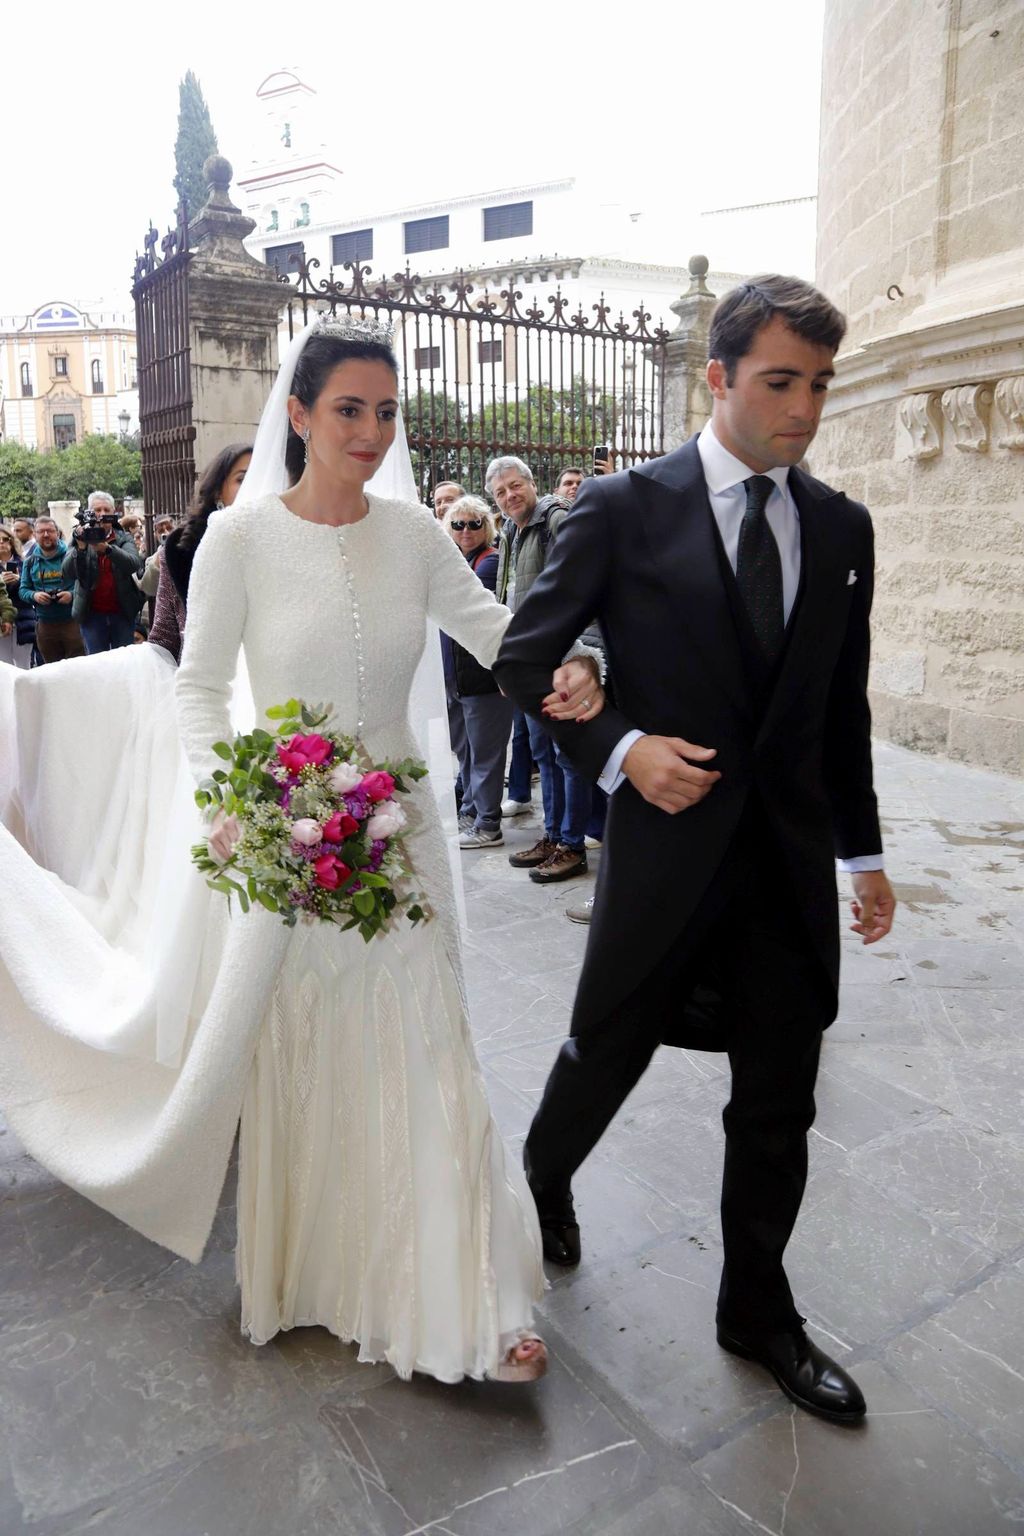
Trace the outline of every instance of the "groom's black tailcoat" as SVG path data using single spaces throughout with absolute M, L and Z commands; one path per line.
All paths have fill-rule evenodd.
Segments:
M 840 936 L 834 858 L 879 853 L 881 841 L 872 776 L 866 687 L 873 574 L 872 528 L 866 508 L 795 468 L 788 481 L 800 518 L 801 578 L 781 660 L 773 677 L 761 666 L 710 505 L 695 438 L 680 449 L 631 471 L 585 481 L 553 547 L 551 559 L 512 620 L 494 671 L 501 687 L 523 710 L 538 715 L 554 667 L 596 615 L 604 635 L 616 702 L 590 724 L 547 723 L 573 765 L 596 781 L 617 742 L 632 728 L 718 749 L 712 764 L 723 775 L 701 802 L 672 816 L 653 807 L 625 780 L 612 797 L 587 948 L 571 1029 L 578 1035 L 628 998 L 675 945 L 685 945 L 687 930 L 747 811 L 783 860 L 783 888 L 795 897 L 799 920 L 821 965 L 827 1023 L 836 1015 Z M 666 1038 L 699 1045 L 701 1037 L 669 1029 Z M 783 898 L 768 887 L 764 903 Z

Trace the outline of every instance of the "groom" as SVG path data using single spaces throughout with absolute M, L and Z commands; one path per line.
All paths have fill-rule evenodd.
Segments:
M 763 1364 L 797 1405 L 840 1422 L 858 1422 L 866 1408 L 858 1385 L 804 1333 L 782 1263 L 803 1195 L 821 1035 L 837 1014 L 839 942 L 834 855 L 852 875 L 854 930 L 869 944 L 890 931 L 895 901 L 884 873 L 872 771 L 866 691 L 873 573 L 872 528 L 866 509 L 796 468 L 814 437 L 846 321 L 823 295 L 804 281 L 772 274 L 743 283 L 720 300 L 712 319 L 707 376 L 714 407 L 709 425 L 680 449 L 633 470 L 585 483 L 565 521 L 551 561 L 514 617 L 494 670 L 504 692 L 536 715 L 553 667 L 596 614 L 603 631 L 618 704 L 585 725 L 547 723 L 563 752 L 612 796 L 591 931 L 571 1024 L 527 1139 L 525 1157 L 549 1260 L 574 1265 L 581 1255 L 570 1181 L 646 1068 L 659 1042 L 727 1049 L 733 1078 L 726 1111 L 722 1217 L 724 1263 L 717 1309 L 718 1341 L 725 1349 Z

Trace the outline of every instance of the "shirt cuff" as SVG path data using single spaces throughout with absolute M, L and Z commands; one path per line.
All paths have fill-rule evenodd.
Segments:
M 622 763 L 631 746 L 646 733 L 635 728 L 621 738 L 611 753 L 597 782 L 599 787 L 608 795 L 612 795 L 626 777 L 622 771 Z
M 847 859 L 837 859 L 836 863 L 839 870 L 846 873 L 852 873 L 884 870 L 884 856 L 880 853 L 872 855 L 858 856 Z

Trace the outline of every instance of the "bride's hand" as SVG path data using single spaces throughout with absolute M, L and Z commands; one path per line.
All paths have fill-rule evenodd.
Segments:
M 605 694 L 600 682 L 596 662 L 588 657 L 573 657 L 558 668 L 553 675 L 553 691 L 543 701 L 542 707 L 545 715 L 555 720 L 576 720 L 579 724 L 596 718 L 604 708 Z
M 228 816 L 221 809 L 215 814 L 207 841 L 211 855 L 221 863 L 226 862 L 232 855 L 235 846 L 242 833 L 235 815 Z

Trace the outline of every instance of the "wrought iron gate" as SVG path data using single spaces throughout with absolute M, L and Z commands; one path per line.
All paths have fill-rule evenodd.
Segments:
M 620 469 L 664 452 L 663 373 L 668 332 L 640 305 L 628 323 L 622 315 L 614 321 L 602 295 L 589 317 L 556 287 L 543 310 L 536 301 L 522 309 L 523 293 L 513 282 L 496 293 L 474 287 L 475 274 L 459 272 L 425 281 L 409 271 L 374 283 L 368 266 L 345 262 L 349 284 L 335 280 L 333 268 L 325 281 L 316 279 L 317 259 L 295 261 L 286 312 L 289 336 L 321 310 L 388 318 L 394 324 L 402 381 L 404 419 L 422 499 L 441 480 L 454 480 L 480 491 L 487 460 L 500 453 L 516 454 L 529 464 L 541 489 L 552 487 L 563 467 L 589 465 L 594 448 L 605 444 Z
M 195 480 L 190 357 L 188 288 L 189 250 L 187 205 L 183 202 L 178 208 L 177 225 L 160 242 L 162 259 L 156 256 L 157 231 L 151 227 L 144 241 L 144 254 L 136 259 L 132 293 L 135 301 L 142 472 L 148 547 L 153 548 L 153 518 L 168 513 L 178 522 L 186 515 Z

